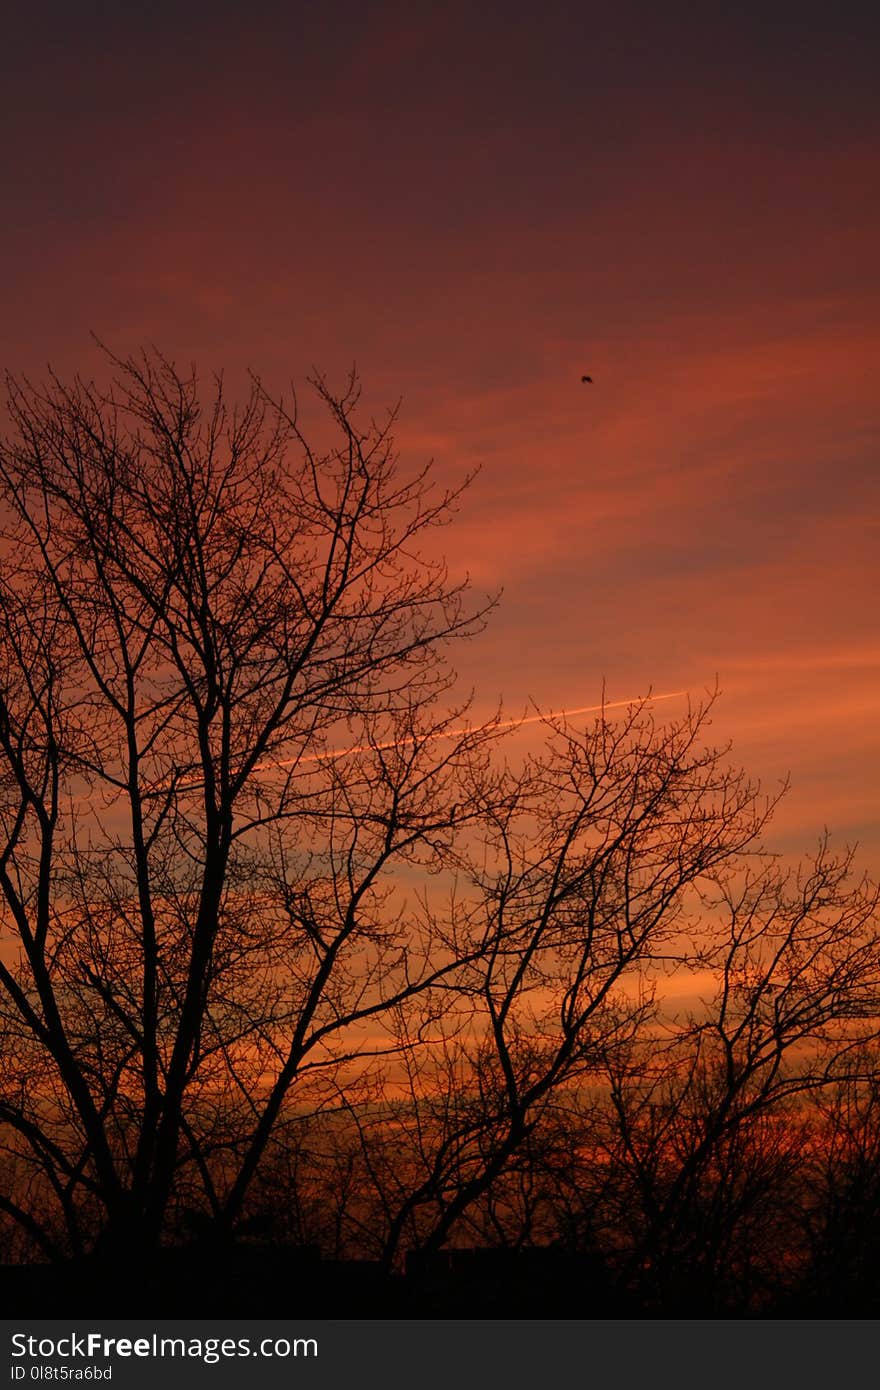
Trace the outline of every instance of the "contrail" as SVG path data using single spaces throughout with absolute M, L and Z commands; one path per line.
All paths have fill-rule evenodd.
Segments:
M 467 726 L 437 731 L 425 736 L 425 741 L 437 739 L 457 737 L 471 733 L 518 728 L 557 719 L 568 718 L 584 714 L 642 704 L 658 702 L 688 696 L 689 690 L 677 690 L 601 703 L 564 710 L 552 711 L 494 723 L 490 721 L 483 725 Z M 306 753 L 284 760 L 270 760 L 254 765 L 253 772 L 276 770 L 296 766 L 302 763 L 332 761 L 361 753 L 401 747 L 416 741 L 416 735 L 406 735 L 396 739 L 365 745 L 355 745 L 319 753 Z M 194 777 L 177 783 L 177 791 L 195 790 L 202 785 L 201 778 Z M 75 802 L 91 802 L 90 792 L 72 797 Z M 160 793 L 170 785 L 167 781 L 155 785 L 150 790 Z
M 587 713 L 651 702 L 656 702 L 686 696 L 690 693 L 687 689 L 600 703 L 596 705 L 551 712 L 502 722 L 491 727 L 502 728 L 520 727 L 523 725 L 544 722 L 551 719 L 571 717 Z
M 690 693 L 687 689 L 644 696 L 640 696 L 570 709 L 550 712 L 471 727 L 463 726 L 458 728 L 438 731 L 426 736 L 426 740 L 458 737 L 469 733 L 478 732 L 481 728 L 486 730 L 513 729 L 554 719 L 568 718 L 584 714 L 640 704 L 657 702 L 686 696 Z M 416 736 L 407 735 L 387 742 L 354 746 L 318 753 L 305 754 L 289 759 L 272 761 L 255 765 L 253 772 L 290 767 L 306 762 L 332 761 L 355 754 L 401 747 L 416 741 Z

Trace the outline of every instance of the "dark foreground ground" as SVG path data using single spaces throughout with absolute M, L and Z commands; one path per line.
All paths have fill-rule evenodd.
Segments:
M 309 1317 L 351 1319 L 404 1318 L 557 1319 L 739 1317 L 808 1318 L 876 1318 L 880 1313 L 878 1290 L 852 1286 L 777 1296 L 753 1308 L 720 1301 L 699 1284 L 668 1289 L 663 1296 L 644 1297 L 616 1289 L 600 1262 L 591 1257 L 547 1249 L 454 1251 L 410 1260 L 405 1274 L 389 1274 L 372 1261 L 323 1261 L 315 1250 L 272 1247 L 241 1246 L 219 1251 L 195 1247 L 164 1251 L 151 1266 L 108 1267 L 89 1260 L 60 1265 L 0 1266 L 0 1305 L 6 1318 L 108 1317 L 129 1318 Z

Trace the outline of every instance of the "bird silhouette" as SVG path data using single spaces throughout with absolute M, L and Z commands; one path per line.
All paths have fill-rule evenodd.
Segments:
M 582 385 L 584 383 L 588 383 L 592 384 L 593 380 L 591 376 L 587 375 L 583 375 L 581 378 Z

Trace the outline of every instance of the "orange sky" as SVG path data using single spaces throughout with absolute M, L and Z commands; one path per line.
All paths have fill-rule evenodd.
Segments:
M 452 565 L 505 597 L 488 633 L 461 661 L 486 713 L 501 694 L 514 714 L 531 698 L 552 709 L 578 706 L 646 691 L 723 687 L 714 730 L 769 784 L 791 771 L 794 788 L 778 823 L 780 843 L 807 846 L 824 824 L 864 845 L 864 862 L 880 870 L 877 379 L 880 367 L 877 50 L 880 26 L 874 6 L 787 4 L 733 6 L 727 18 L 676 5 L 522 4 L 160 3 L 147 10 L 56 3 L 23 6 L 13 20 L 4 73 L 1 363 L 39 376 L 48 360 L 62 373 L 96 365 L 90 329 L 121 353 L 151 341 L 173 356 L 239 372 L 250 364 L 279 389 L 317 364 L 336 380 L 356 360 L 374 412 L 403 395 L 399 445 L 414 465 L 433 455 L 444 476 L 481 467 L 457 526 L 443 536 Z

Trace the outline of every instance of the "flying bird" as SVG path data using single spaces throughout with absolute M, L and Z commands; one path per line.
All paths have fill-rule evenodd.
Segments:
M 582 385 L 584 383 L 588 383 L 592 384 L 593 380 L 591 376 L 587 375 L 583 375 L 581 378 Z

